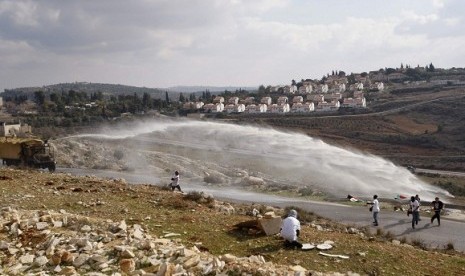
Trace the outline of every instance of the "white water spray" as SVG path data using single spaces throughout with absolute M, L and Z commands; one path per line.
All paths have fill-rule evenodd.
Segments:
M 99 134 L 85 134 L 78 137 L 90 137 L 104 140 L 130 138 L 137 141 L 141 146 L 148 143 L 162 145 L 162 151 L 199 162 L 214 162 L 224 167 L 235 168 L 258 172 L 277 182 L 288 185 L 307 186 L 333 195 L 337 197 L 344 197 L 348 194 L 363 197 L 370 197 L 375 194 L 382 198 L 392 198 L 400 194 L 408 196 L 418 194 L 425 200 L 431 200 L 439 194 L 444 195 L 450 195 L 445 191 L 427 184 L 420 180 L 406 169 L 395 165 L 391 162 L 379 157 L 337 147 L 329 145 L 319 139 L 315 139 L 303 134 L 279 131 L 269 128 L 246 126 L 208 121 L 159 119 L 134 125 L 120 129 L 106 130 Z

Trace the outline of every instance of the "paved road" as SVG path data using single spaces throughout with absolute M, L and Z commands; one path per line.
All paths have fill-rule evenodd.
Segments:
M 465 177 L 465 172 L 446 171 L 440 170 L 436 170 L 426 169 L 416 168 L 415 171 L 417 173 L 424 173 L 435 174 L 452 176 Z M 463 157 L 462 155 L 461 157 Z
M 202 191 L 212 194 L 216 199 L 248 203 L 260 203 L 278 207 L 295 206 L 315 213 L 326 218 L 349 225 L 360 226 L 358 227 L 368 226 L 374 233 L 377 228 L 372 226 L 372 215 L 365 206 L 351 206 L 335 203 L 303 200 L 256 193 L 230 188 L 218 188 L 207 186 L 201 184 L 190 183 L 182 187 L 184 191 Z M 400 239 L 404 237 L 410 240 L 418 240 L 433 248 L 443 248 L 449 243 L 453 244 L 455 249 L 459 251 L 465 252 L 465 221 L 460 221 L 448 220 L 443 217 L 441 226 L 433 225 L 429 225 L 430 217 L 424 217 L 415 230 L 411 229 L 411 217 L 407 217 L 406 213 L 390 211 L 382 209 L 379 215 L 380 228 L 393 234 L 396 239 Z M 70 169 L 58 168 L 57 172 L 67 172 L 77 175 L 85 175 L 92 174 L 100 177 L 119 178 L 124 178 L 130 183 L 159 183 L 160 179 L 140 173 L 136 174 L 97 170 Z
M 410 240 L 419 240 L 423 242 L 427 245 L 434 248 L 444 248 L 447 244 L 452 243 L 455 249 L 460 251 L 465 252 L 465 237 L 464 232 L 465 226 L 464 221 L 455 221 L 442 218 L 442 222 L 441 226 L 437 226 L 437 221 L 430 225 L 430 216 L 423 216 L 415 230 L 411 228 L 411 216 L 407 217 L 406 213 L 383 210 L 379 214 L 379 228 L 392 233 L 396 239 L 400 239 L 404 237 Z M 374 233 L 377 229 L 371 225 L 372 221 L 371 213 L 369 212 L 367 207 L 331 205 L 318 205 L 311 202 L 301 202 L 293 204 L 314 212 L 324 217 L 349 225 L 364 226 L 369 226 Z
M 441 226 L 437 226 L 437 221 L 432 226 L 430 223 L 430 217 L 422 216 L 423 218 L 414 231 L 411 227 L 411 216 L 407 217 L 406 213 L 390 211 L 382 209 L 379 215 L 379 227 L 386 232 L 390 232 L 394 235 L 395 239 L 401 239 L 404 237 L 411 241 L 417 240 L 432 248 L 444 248 L 447 244 L 452 243 L 455 249 L 465 253 L 465 221 L 458 221 L 446 219 L 442 216 L 442 222 Z M 374 234 L 376 231 L 377 227 L 372 226 L 372 215 L 365 206 L 350 206 L 342 204 L 291 199 L 251 193 L 245 196 L 239 192 L 221 192 L 214 196 L 234 201 L 251 202 L 259 202 L 279 207 L 296 206 L 315 213 L 323 217 L 348 225 L 352 225 L 360 227 L 368 226 Z

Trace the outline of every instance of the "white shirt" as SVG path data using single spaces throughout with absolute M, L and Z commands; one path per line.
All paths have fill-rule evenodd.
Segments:
M 300 221 L 293 217 L 287 217 L 287 218 L 283 220 L 281 230 L 281 236 L 285 239 L 289 241 L 293 241 L 297 240 L 297 237 L 296 230 L 300 230 Z
M 180 179 L 179 175 L 174 175 L 173 178 L 172 185 L 175 186 L 179 184 L 179 177 Z
M 418 201 L 416 200 L 412 201 L 414 202 L 410 201 L 410 206 L 412 211 L 420 211 L 418 210 L 420 205 Z
M 371 211 L 376 212 L 380 212 L 379 201 L 376 199 L 374 199 L 373 202 L 373 210 Z

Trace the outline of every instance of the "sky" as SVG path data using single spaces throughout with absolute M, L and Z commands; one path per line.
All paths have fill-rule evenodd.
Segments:
M 437 68 L 465 67 L 465 1 L 461 0 L 214 0 L 102 0 L 95 1 L 29 0 L 0 0 L 0 90 L 22 87 L 39 86 L 76 81 L 130 85 L 141 87 L 162 88 L 180 85 L 223 86 L 249 86 L 289 84 L 292 79 L 318 79 L 334 70 L 350 73 L 361 73 L 388 67 L 400 67 L 401 63 L 412 66 L 432 64 Z

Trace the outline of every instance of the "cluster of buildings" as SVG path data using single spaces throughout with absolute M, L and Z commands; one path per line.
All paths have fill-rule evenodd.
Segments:
M 274 103 L 272 97 L 267 96 L 257 100 L 253 97 L 248 97 L 242 100 L 237 97 L 231 97 L 226 102 L 223 96 L 216 96 L 211 103 L 204 104 L 203 102 L 188 102 L 183 104 L 183 109 L 190 110 L 202 110 L 207 113 L 216 113 L 220 112 L 233 113 L 294 113 L 303 113 L 317 111 L 336 111 L 341 107 L 362 108 L 366 108 L 366 100 L 361 91 L 354 92 L 354 98 L 342 98 L 342 93 L 337 93 L 324 95 L 322 94 L 312 95 L 310 94 L 305 97 L 300 95 L 289 97 L 284 95 L 278 97 Z
M 270 87 L 270 92 L 281 92 L 284 94 L 298 94 L 303 95 L 315 93 L 316 94 L 324 94 L 343 93 L 347 91 L 360 91 L 364 90 L 375 91 L 380 91 L 384 90 L 384 83 L 380 81 L 373 81 L 368 75 L 354 74 L 353 77 L 355 81 L 354 83 L 349 85 L 349 79 L 345 76 L 332 75 L 327 77 L 321 81 L 303 80 L 297 85 L 297 84 L 282 86 L 274 86 Z
M 318 82 L 310 80 L 291 85 L 270 87 L 270 94 L 280 95 L 273 101 L 273 97 L 267 96 L 257 99 L 250 97 L 243 99 L 236 97 L 230 97 L 226 102 L 224 97 L 220 96 L 215 97 L 211 103 L 204 104 L 203 102 L 188 102 L 183 104 L 183 109 L 190 110 L 202 110 L 207 113 L 217 113 L 221 112 L 232 113 L 302 113 L 326 111 L 337 111 L 340 107 L 359 108 L 366 108 L 366 100 L 364 96 L 363 91 L 369 79 L 358 75 L 356 84 L 348 85 L 348 79 L 344 76 L 330 76 L 321 82 Z M 382 82 L 368 83 L 370 91 L 383 91 L 384 85 Z M 342 95 L 353 95 L 353 97 L 345 97 Z

